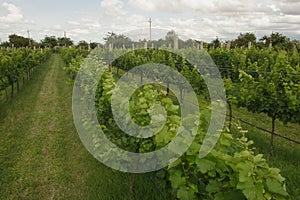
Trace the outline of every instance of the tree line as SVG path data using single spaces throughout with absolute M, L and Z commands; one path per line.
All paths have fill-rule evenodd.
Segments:
M 149 48 L 154 48 L 169 47 L 174 48 L 174 35 L 177 34 L 173 31 L 169 31 L 164 38 L 149 41 L 146 39 L 135 41 L 123 34 L 119 34 L 112 32 L 108 32 L 106 36 L 103 39 L 103 43 L 80 40 L 76 45 L 71 38 L 65 37 L 47 36 L 39 42 L 32 39 L 21 36 L 14 34 L 10 35 L 8 41 L 0 44 L 0 47 L 14 47 L 18 48 L 23 47 L 38 47 L 45 48 L 64 47 L 75 46 L 81 49 L 93 49 L 97 47 L 116 48 L 124 48 L 128 49 L 139 48 L 144 48 L 146 42 Z M 292 51 L 295 47 L 300 52 L 300 40 L 293 40 L 282 34 L 277 32 L 269 34 L 269 36 L 265 35 L 261 38 L 257 38 L 255 34 L 250 32 L 246 33 L 240 33 L 236 39 L 224 41 L 221 41 L 218 37 L 210 42 L 206 42 L 198 40 L 191 40 L 193 39 L 183 40 L 178 37 L 178 45 L 179 49 L 184 48 L 199 47 L 197 48 L 213 49 L 220 48 L 225 46 L 231 48 L 244 48 L 255 47 L 261 49 L 267 47 L 272 47 L 276 49 L 283 49 L 288 51 Z

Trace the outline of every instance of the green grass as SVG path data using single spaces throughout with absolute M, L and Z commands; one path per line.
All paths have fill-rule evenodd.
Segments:
M 286 182 L 287 190 L 293 199 L 300 200 L 300 145 L 275 136 L 274 141 L 274 157 L 270 159 L 269 152 L 270 134 L 266 133 L 251 126 L 241 123 L 242 127 L 248 131 L 247 136 L 255 142 L 253 146 L 256 147 L 256 153 L 263 153 L 269 162 L 270 166 L 275 167 L 281 169 L 281 174 L 286 178 Z M 271 119 L 264 114 L 258 114 L 249 112 L 243 108 L 233 108 L 233 116 L 240 118 L 259 127 L 271 130 Z M 288 137 L 297 141 L 300 141 L 300 125 L 296 124 L 288 123 L 286 125 L 279 121 L 276 121 L 275 132 Z M 233 132 L 236 133 L 236 132 L 233 128 Z
M 1 100 L 0 107 L 0 199 L 101 199 L 105 200 L 118 199 L 161 199 L 160 195 L 149 182 L 148 174 L 138 175 L 132 191 L 130 188 L 133 174 L 117 172 L 103 165 L 89 154 L 83 146 L 78 136 L 73 124 L 71 99 L 72 95 L 72 85 L 69 83 L 68 78 L 63 70 L 64 65 L 59 55 L 52 55 L 50 59 L 35 72 L 32 80 L 24 85 L 19 93 L 7 102 Z

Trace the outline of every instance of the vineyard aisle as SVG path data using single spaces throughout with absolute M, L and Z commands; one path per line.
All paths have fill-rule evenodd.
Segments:
M 132 175 L 114 171 L 104 166 L 94 159 L 85 149 L 81 143 L 76 132 L 73 122 L 71 106 L 72 86 L 69 82 L 66 74 L 63 70 L 64 64 L 59 54 L 54 54 L 50 58 L 43 66 L 36 71 L 32 80 L 23 86 L 21 91 L 8 103 L 0 103 L 0 199 L 108 199 L 113 198 L 122 199 L 126 199 L 133 195 L 129 191 Z M 142 195 L 148 192 L 153 193 L 148 186 L 143 184 L 145 191 L 136 191 Z M 143 183 L 144 179 L 139 178 L 136 183 Z
M 36 73 L 32 82 L 25 85 L 23 90 L 7 105 L 6 116 L 1 119 L 1 167 L 1 186 L 0 198 L 9 199 L 54 199 L 66 197 L 71 190 L 73 195 L 80 196 L 84 189 L 83 184 L 84 172 L 74 171 L 71 166 L 77 165 L 76 169 L 80 165 L 79 160 L 81 153 L 77 150 L 81 145 L 75 134 L 72 122 L 72 116 L 70 108 L 70 87 L 65 87 L 67 80 L 62 69 L 62 62 L 59 55 L 53 55 Z

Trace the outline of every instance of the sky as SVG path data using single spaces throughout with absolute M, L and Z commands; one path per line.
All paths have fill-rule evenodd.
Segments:
M 170 30 L 175 30 L 181 39 L 195 39 L 209 42 L 217 37 L 223 41 L 235 39 L 241 33 L 252 32 L 256 34 L 259 39 L 264 35 L 269 35 L 273 32 L 278 32 L 293 39 L 300 39 L 300 0 L 123 0 L 47 0 L 0 0 L 0 38 L 2 42 L 8 40 L 8 36 L 13 33 L 27 37 L 29 29 L 31 38 L 38 41 L 42 39 L 46 36 L 52 36 L 63 37 L 65 31 L 68 37 L 77 42 L 81 40 L 99 42 L 103 42 L 103 37 L 109 32 L 114 32 L 120 34 L 124 34 L 135 39 L 149 39 L 149 18 L 152 19 L 152 38 L 162 37 Z

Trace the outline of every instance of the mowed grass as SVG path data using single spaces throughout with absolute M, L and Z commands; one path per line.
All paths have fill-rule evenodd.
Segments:
M 72 111 L 72 85 L 63 70 L 64 64 L 59 55 L 54 54 L 47 62 L 37 69 L 31 81 L 25 84 L 17 95 L 8 102 L 0 101 L 0 199 L 101 199 L 106 200 L 117 199 L 162 199 L 162 197 L 149 180 L 150 174 L 138 175 L 132 191 L 130 187 L 134 174 L 122 173 L 111 169 L 105 166 L 91 156 L 83 146 L 78 136 L 75 128 L 73 124 Z
M 281 169 L 281 173 L 286 179 L 286 185 L 288 193 L 291 195 L 291 199 L 298 200 L 300 199 L 300 145 L 275 136 L 274 139 L 274 156 L 272 159 L 269 155 L 270 141 L 270 134 L 263 131 L 257 129 L 252 126 L 240 122 L 243 128 L 244 129 L 248 130 L 247 136 L 255 142 L 253 146 L 256 148 L 256 153 L 263 153 L 269 162 L 270 166 L 275 167 Z M 233 116 L 244 120 L 259 127 L 271 130 L 271 120 L 267 115 L 263 114 L 252 113 L 243 108 L 233 108 Z M 284 124 L 276 119 L 275 132 L 300 142 L 300 125 L 291 123 Z M 233 131 L 236 135 L 236 130 L 233 129 Z

